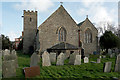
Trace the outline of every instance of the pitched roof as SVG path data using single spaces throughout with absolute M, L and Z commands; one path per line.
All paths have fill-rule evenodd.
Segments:
M 59 15 L 59 14 L 64 12 L 71 18 L 73 22 L 77 25 L 75 21 L 74 20 L 66 10 L 63 6 L 64 5 L 60 5 L 60 7 L 53 13 L 42 23 L 39 27 L 43 24 L 47 22 L 49 19 L 55 15 L 55 16 Z
M 83 21 L 78 24 L 76 25 L 80 26 L 86 21 Z
M 61 50 L 75 50 L 80 48 L 78 47 L 68 43 L 62 42 L 60 43 L 59 43 L 55 45 L 48 49 Z

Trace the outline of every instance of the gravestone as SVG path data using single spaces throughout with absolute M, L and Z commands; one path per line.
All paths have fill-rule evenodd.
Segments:
M 31 57 L 30 67 L 35 66 L 37 66 L 40 61 L 40 57 L 41 56 L 37 55 L 38 54 L 34 52 Z
M 6 49 L 3 51 L 3 57 L 6 55 L 10 55 L 10 50 Z
M 107 57 L 103 55 L 102 57 L 105 58 Z
M 108 49 L 108 53 L 109 55 L 112 54 L 112 50 L 110 49 Z
M 117 47 L 115 50 L 115 53 L 119 54 L 117 53 L 119 53 L 119 49 Z
M 117 57 L 115 67 L 115 72 L 120 72 L 120 53 Z
M 47 51 L 43 51 L 45 52 L 42 54 L 42 66 L 51 66 L 51 64 L 49 54 Z
M 102 57 L 103 56 L 99 56 L 100 60 Z
M 78 55 L 80 54 L 78 53 L 73 53 L 70 55 L 69 64 L 74 65 L 75 59 L 77 54 Z
M 74 65 L 80 65 L 81 63 L 81 55 L 76 55 L 75 61 Z
M 12 54 L 16 55 L 16 51 L 14 50 L 12 50 L 11 54 Z
M 40 67 L 38 66 L 32 66 L 34 67 L 30 67 L 24 68 L 25 78 L 28 78 L 38 76 L 40 75 Z
M 112 62 L 107 62 L 105 63 L 104 64 L 104 72 L 110 72 L 111 70 L 111 68 Z
M 99 57 L 97 60 L 97 63 L 100 63 L 101 61 L 101 59 Z
M 16 66 L 13 65 L 17 65 L 16 64 L 15 60 L 10 60 L 8 61 L 3 61 L 2 70 L 3 76 L 4 78 L 15 77 L 16 75 Z
M 84 58 L 84 63 L 89 63 L 89 58 L 87 57 Z
M 64 65 L 65 54 L 63 53 L 59 53 L 61 54 L 57 57 L 57 61 L 56 65 Z
M 52 62 L 56 62 L 56 53 L 50 53 L 50 61 Z

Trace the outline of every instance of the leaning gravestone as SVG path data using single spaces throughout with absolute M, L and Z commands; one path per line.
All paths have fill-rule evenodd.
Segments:
M 15 60 L 10 60 L 8 61 L 3 61 L 2 70 L 3 76 L 4 78 L 15 77 L 16 75 L 16 66 L 14 66 L 15 64 Z
M 50 61 L 52 62 L 56 62 L 56 53 L 50 53 Z
M 69 64 L 74 65 L 75 59 L 77 54 L 78 55 L 80 54 L 78 53 L 73 53 L 70 55 Z
M 81 63 L 81 55 L 76 55 L 75 61 L 74 65 L 80 65 Z
M 112 54 L 112 50 L 110 49 L 108 49 L 108 53 L 109 55 Z
M 89 58 L 87 57 L 84 58 L 84 63 L 89 63 Z
M 59 53 L 61 54 L 57 57 L 57 61 L 56 65 L 64 65 L 64 61 L 65 57 L 64 53 Z
M 104 72 L 110 72 L 111 70 L 111 68 L 112 62 L 106 62 L 104 65 Z
M 37 66 L 40 61 L 40 57 L 41 56 L 37 55 L 38 54 L 34 52 L 31 57 L 30 67 L 35 66 Z
M 97 63 L 100 63 L 101 61 L 101 59 L 99 57 L 97 60 Z
M 42 54 L 42 66 L 51 66 L 51 64 L 49 54 L 47 51 L 43 51 L 45 52 Z
M 120 53 L 117 57 L 115 67 L 115 72 L 120 72 Z

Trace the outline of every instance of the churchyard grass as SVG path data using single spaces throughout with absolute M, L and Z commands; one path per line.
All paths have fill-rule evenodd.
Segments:
M 90 78 L 94 79 L 96 78 L 103 79 L 101 78 L 109 79 L 113 77 L 115 77 L 120 78 L 120 73 L 116 72 L 114 72 L 115 58 L 116 57 L 110 58 L 103 58 L 101 59 L 101 63 L 90 63 L 90 61 L 96 61 L 99 56 L 97 55 L 90 55 L 90 59 L 89 63 L 83 63 L 83 59 L 81 65 L 70 65 L 68 64 L 69 60 L 65 60 L 65 64 L 62 66 L 56 66 L 55 63 L 52 63 L 52 66 L 47 67 L 45 66 L 42 67 L 42 62 L 41 64 L 42 59 L 39 64 L 40 66 L 40 76 L 36 76 L 35 78 L 87 78 L 85 79 Z M 21 70 L 25 67 L 29 67 L 30 65 L 30 55 L 24 55 L 20 52 L 16 52 L 19 54 L 17 54 L 18 56 L 18 60 L 19 68 L 17 70 L 17 78 L 23 78 L 25 77 L 23 73 L 23 70 Z M 112 62 L 112 68 L 110 73 L 104 73 L 103 70 L 103 66 L 105 62 L 107 62 L 110 61 Z

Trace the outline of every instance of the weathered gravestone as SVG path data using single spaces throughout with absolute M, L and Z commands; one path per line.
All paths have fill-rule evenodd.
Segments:
M 59 53 L 61 54 L 57 57 L 57 61 L 56 65 L 64 65 L 65 54 L 63 53 Z
M 78 53 L 73 53 L 70 55 L 69 64 L 74 65 L 75 59 L 77 54 L 78 55 L 80 54 Z
M 84 58 L 84 63 L 89 63 L 89 58 L 87 57 Z
M 115 67 L 115 72 L 120 72 L 120 53 L 117 57 Z
M 12 50 L 11 54 L 12 54 L 16 55 L 16 51 L 14 50 Z
M 34 52 L 31 57 L 30 67 L 35 66 L 37 66 L 40 61 L 40 56 L 36 53 Z
M 13 66 L 17 64 L 15 64 L 15 60 L 10 60 L 8 61 L 3 61 L 2 70 L 3 76 L 4 78 L 15 77 L 16 75 L 16 66 Z
M 34 67 L 30 67 L 24 68 L 25 78 L 28 78 L 38 76 L 40 75 L 40 67 L 38 66 L 32 66 Z
M 101 61 L 101 59 L 99 57 L 97 60 L 97 63 L 100 63 Z
M 10 55 L 10 50 L 6 49 L 3 51 L 3 57 L 6 55 Z
M 16 52 L 15 50 L 14 53 L 10 53 L 12 54 L 8 53 L 10 54 L 5 53 L 3 53 L 8 55 L 4 55 L 3 57 L 3 61 L 15 60 L 16 69 L 18 66 L 18 62 Z M 5 50 L 5 52 L 6 52 L 6 51 Z M 9 51 L 8 50 L 8 52 L 9 52 Z
M 42 66 L 51 66 L 51 64 L 49 54 L 47 51 L 43 51 L 45 52 L 42 54 Z
M 112 54 L 112 50 L 110 49 L 108 49 L 108 53 L 109 55 Z
M 56 62 L 56 53 L 50 53 L 50 61 L 52 62 Z
M 119 54 L 117 53 L 119 53 L 119 49 L 117 47 L 115 50 L 115 53 Z
M 80 65 L 81 63 L 81 55 L 76 55 L 75 61 L 74 65 Z
M 107 62 L 105 63 L 104 64 L 104 72 L 110 72 L 111 70 L 111 68 L 112 62 Z

